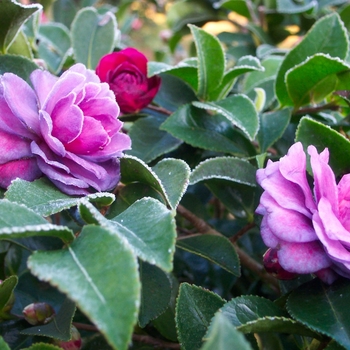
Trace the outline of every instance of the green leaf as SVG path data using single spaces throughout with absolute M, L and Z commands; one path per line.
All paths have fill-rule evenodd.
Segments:
M 169 277 L 160 269 L 153 265 L 144 262 L 140 264 L 140 276 L 142 285 L 141 292 L 141 302 L 139 318 L 139 323 L 142 328 L 146 326 L 150 320 L 153 320 L 166 310 L 169 304 L 171 296 L 171 283 Z
M 70 28 L 73 21 L 78 10 L 78 6 L 75 1 L 69 0 L 57 0 L 53 2 L 52 9 L 54 21 L 57 22 L 64 24 L 67 28 Z
M 293 102 L 296 109 L 311 102 L 315 103 L 320 101 L 334 90 L 337 81 L 336 76 L 338 74 L 349 70 L 350 66 L 338 58 L 333 58 L 328 55 L 320 53 L 308 58 L 303 62 L 288 71 L 285 76 L 289 95 Z M 329 83 L 332 78 L 333 84 Z M 304 78 L 308 76 L 308 80 Z
M 264 317 L 251 321 L 250 321 L 236 328 L 243 333 L 262 333 L 266 332 L 270 333 L 275 332 L 290 334 L 296 334 L 310 337 L 315 338 L 321 338 L 320 335 L 314 332 L 300 323 L 292 319 L 283 317 L 269 316 Z
M 289 124 L 291 116 L 291 109 L 282 109 L 280 110 L 264 113 L 260 115 L 260 128 L 257 137 L 260 147 L 260 152 L 263 153 L 267 151 L 274 143 L 282 137 Z
M 330 159 L 329 163 L 336 176 L 341 175 L 350 171 L 350 161 L 349 157 L 344 157 L 345 153 L 350 152 L 350 141 L 341 134 L 327 126 L 308 117 L 303 117 L 300 122 L 296 134 L 296 141 L 301 141 L 306 152 L 308 145 L 314 145 L 320 153 L 322 151 L 327 147 L 330 153 Z
M 148 163 L 156 159 L 156 158 L 177 148 L 182 142 L 181 140 L 177 139 L 165 131 L 158 129 L 165 119 L 153 116 L 149 116 L 145 118 L 141 118 L 134 122 L 129 132 L 132 143 L 132 149 L 127 151 L 126 154 L 134 156 Z
M 35 63 L 24 57 L 13 55 L 0 55 L 0 75 L 9 72 L 13 73 L 17 75 L 28 82 L 29 82 L 29 77 L 32 71 L 39 68 Z
M 190 184 L 192 185 L 198 182 L 211 179 L 223 179 L 239 183 L 248 185 L 254 187 L 256 186 L 256 181 L 255 177 L 256 172 L 256 168 L 247 161 L 243 159 L 236 158 L 230 157 L 217 157 L 208 159 L 200 163 L 192 172 L 190 178 Z
M 59 347 L 51 344 L 45 343 L 35 343 L 35 344 L 31 346 L 22 350 L 56 350 L 63 349 Z
M 287 303 L 288 310 L 291 315 L 300 322 L 306 325 L 312 329 L 324 334 L 334 339 L 348 350 L 350 347 L 350 315 L 348 311 L 350 288 L 349 280 L 345 279 L 341 279 L 330 285 L 325 285 L 319 279 L 315 279 L 310 282 L 303 284 L 292 292 L 288 298 Z
M 188 58 L 180 62 L 174 66 L 161 62 L 148 62 L 148 76 L 152 76 L 164 73 L 170 74 L 177 77 L 181 79 L 185 82 L 196 92 L 198 88 L 198 62 L 197 58 Z
M 176 246 L 182 249 L 192 253 L 203 257 L 219 266 L 229 272 L 236 276 L 240 276 L 240 266 L 239 259 L 235 250 L 233 246 L 229 240 L 225 237 L 221 236 L 216 236 L 208 234 L 204 235 L 200 235 L 187 237 L 177 240 Z
M 240 296 L 232 299 L 228 302 L 220 309 L 224 316 L 226 316 L 235 327 L 238 327 L 266 316 L 277 317 L 284 317 L 288 316 L 286 313 L 270 300 L 257 296 Z
M 248 350 L 252 350 L 250 343 L 245 339 L 244 335 L 240 332 L 229 322 L 225 316 L 220 313 L 216 313 L 208 332 L 204 339 L 205 341 L 204 345 L 201 348 L 201 350 L 224 350 L 231 349 Z
M 102 15 L 99 15 L 96 9 L 92 7 L 87 7 L 79 10 L 71 26 L 72 45 L 74 54 L 76 61 L 84 64 L 91 69 L 95 69 L 101 57 L 111 52 L 116 42 L 118 30 L 116 20 L 114 14 L 109 11 Z
M 276 94 L 279 101 L 282 106 L 287 105 L 293 105 L 293 100 L 289 97 L 287 87 L 285 83 L 285 76 L 288 70 L 305 61 L 309 57 L 315 54 L 320 53 L 328 54 L 332 57 L 337 57 L 343 60 L 347 55 L 349 44 L 348 38 L 346 30 L 337 13 L 333 13 L 323 17 L 317 21 L 300 43 L 289 52 L 282 63 L 278 72 L 276 82 Z
M 228 9 L 237 13 L 249 19 L 251 18 L 250 12 L 246 2 L 246 0 L 220 0 L 215 3 L 216 8 L 217 7 L 222 7 Z
M 81 198 L 72 197 L 61 192 L 46 178 L 42 178 L 31 182 L 19 179 L 14 180 L 5 194 L 5 198 L 13 202 L 26 205 L 26 206 L 42 216 L 48 216 L 77 205 Z M 108 206 L 114 201 L 115 197 L 112 193 L 103 192 L 101 193 L 98 192 L 93 194 L 88 195 L 84 198 L 92 202 L 95 202 L 102 206 Z
M 101 227 L 92 226 L 85 226 L 77 239 L 66 249 L 58 251 L 50 251 L 36 252 L 28 259 L 28 266 L 33 274 L 40 279 L 50 283 L 69 296 L 105 336 L 109 343 L 116 349 L 127 349 L 136 320 L 139 305 L 140 291 L 136 258 L 132 252 L 118 236 Z
M 225 61 L 224 52 L 220 42 L 216 37 L 193 25 L 189 25 L 193 36 L 196 47 L 198 59 L 198 98 L 205 100 L 211 100 L 211 94 L 221 82 L 223 78 L 225 69 Z
M 76 308 L 75 304 L 70 299 L 66 298 L 59 311 L 55 316 L 52 321 L 45 325 L 36 326 L 24 329 L 20 334 L 33 335 L 44 336 L 65 341 L 71 340 L 71 325 L 73 317 L 75 313 Z
M 316 6 L 317 8 L 317 4 L 318 3 L 313 0 L 307 0 L 300 2 L 296 2 L 292 0 L 277 0 L 277 12 L 287 14 L 294 14 L 308 11 Z
M 5 350 L 11 350 L 7 343 L 5 341 L 1 335 L 0 338 L 0 349 Z
M 0 321 L 13 318 L 10 314 L 11 313 L 11 309 L 13 305 L 14 299 L 13 301 L 14 296 L 13 292 L 18 282 L 18 277 L 14 275 L 12 275 L 4 280 L 0 285 Z
M 204 103 L 195 101 L 193 104 L 196 107 L 214 111 L 224 116 L 234 125 L 241 129 L 250 140 L 254 140 L 259 127 L 259 121 L 258 114 L 252 101 L 245 95 L 232 95 L 223 100 L 215 102 L 208 102 Z
M 55 74 L 58 74 L 62 68 L 63 65 L 68 56 L 71 45 L 70 34 L 66 27 L 59 23 L 49 23 L 40 26 L 39 30 L 38 39 L 39 40 L 38 49 L 39 57 L 43 59 L 46 63 L 49 70 Z
M 187 163 L 180 159 L 169 159 L 164 159 L 157 163 L 152 169 L 161 181 L 164 189 L 166 198 L 172 209 L 176 209 L 182 197 L 186 191 L 189 181 L 190 174 L 191 170 Z
M 224 305 L 225 301 L 216 294 L 214 293 L 196 286 L 185 283 L 181 283 L 180 289 L 176 307 L 176 321 L 179 339 L 182 349 L 189 350 L 199 349 L 202 344 L 202 339 L 208 329 L 211 320 L 217 310 Z
M 247 55 L 247 56 L 240 57 L 235 66 L 226 72 L 221 83 L 211 95 L 211 100 L 220 100 L 226 97 L 231 90 L 235 82 L 237 77 L 243 74 L 254 71 L 264 71 L 264 67 L 261 65 L 259 60 L 255 57 Z
M 160 128 L 165 131 L 193 146 L 209 150 L 228 153 L 241 156 L 246 156 L 250 151 L 250 145 L 247 145 L 248 141 L 243 135 L 228 122 L 227 118 L 221 115 L 210 115 L 205 111 L 190 105 L 186 105 L 181 107 L 174 113 L 162 124 Z
M 0 223 L 0 239 L 21 238 L 36 236 L 46 236 L 59 238 L 66 243 L 73 241 L 75 237 L 73 233 L 68 227 L 53 225 L 30 209 L 22 205 L 8 201 L 7 199 L 4 199 L 0 201 L 0 210 L 1 214 Z
M 31 60 L 33 59 L 33 55 L 29 41 L 23 30 L 20 30 L 17 35 L 8 48 L 7 51 L 8 54 L 20 55 L 27 58 Z
M 148 262 L 159 267 L 165 271 L 172 271 L 172 263 L 175 246 L 175 242 L 176 232 L 174 220 L 174 213 L 170 211 L 162 204 L 159 201 L 152 198 L 144 198 L 135 202 L 127 209 L 119 215 L 111 220 L 107 220 L 101 213 L 88 202 L 85 201 L 80 204 L 80 212 L 83 219 L 90 223 L 100 224 L 114 234 L 120 237 L 123 241 L 128 243 L 128 247 L 132 250 L 135 255 Z
M 0 21 L 1 25 L 0 30 L 0 53 L 5 54 L 7 48 L 12 42 L 16 36 L 22 25 L 32 14 L 42 9 L 41 4 L 23 5 L 13 0 L 1 0 L 0 4 L 1 8 L 0 17 Z

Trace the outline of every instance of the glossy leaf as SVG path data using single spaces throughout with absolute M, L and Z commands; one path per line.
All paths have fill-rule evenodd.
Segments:
M 280 110 L 264 113 L 260 115 L 260 128 L 257 137 L 260 146 L 260 150 L 262 153 L 267 151 L 277 140 L 281 138 L 288 126 L 290 121 L 291 115 L 291 109 L 282 109 Z
M 199 349 L 202 344 L 202 340 L 208 329 L 211 319 L 217 310 L 225 304 L 224 300 L 214 293 L 196 286 L 185 283 L 181 283 L 180 289 L 176 307 L 176 323 L 178 332 L 178 336 L 182 349 L 189 350 Z
M 344 60 L 348 51 L 349 43 L 347 34 L 343 24 L 340 19 L 338 14 L 333 13 L 318 20 L 299 44 L 292 49 L 286 56 L 279 69 L 276 80 L 276 94 L 281 105 L 293 105 L 293 100 L 289 97 L 287 87 L 285 83 L 285 76 L 288 70 L 301 63 L 311 56 L 317 53 L 321 53 L 328 54 L 332 57 L 337 57 Z
M 220 313 L 216 313 L 213 319 L 208 332 L 204 339 L 205 341 L 204 345 L 201 348 L 201 350 L 224 350 L 231 349 L 248 350 L 252 350 L 250 343 L 245 339 L 244 335 L 233 326 L 232 325 L 225 316 Z
M 87 7 L 80 10 L 72 23 L 71 30 L 72 42 L 73 50 L 76 61 L 84 64 L 91 69 L 95 69 L 101 57 L 111 52 L 115 44 L 117 37 L 117 24 L 114 16 L 110 11 L 100 16 L 94 7 Z
M 317 1 L 313 0 L 307 0 L 300 3 L 296 2 L 292 0 L 277 0 L 277 12 L 281 13 L 290 14 L 294 14 L 298 13 L 305 12 L 313 8 L 318 6 L 318 5 Z
M 0 239 L 21 238 L 36 236 L 47 236 L 60 238 L 64 243 L 71 242 L 75 238 L 74 234 L 68 227 L 53 225 L 30 209 L 22 205 L 3 199 L 4 200 L 0 200 L 0 209 L 1 213 L 0 224 Z
M 71 47 L 71 43 L 70 34 L 66 27 L 58 23 L 48 23 L 50 24 L 41 25 L 39 30 L 39 34 L 38 38 L 39 42 L 38 46 L 38 50 L 40 58 L 44 60 L 47 65 L 49 70 L 55 74 L 59 73 L 69 53 Z
M 154 319 L 166 310 L 169 304 L 171 296 L 171 283 L 169 277 L 161 270 L 155 266 L 144 262 L 140 264 L 140 276 L 142 285 L 141 292 L 141 301 L 139 319 L 139 323 L 142 328 L 146 326 L 148 322 Z
M 63 349 L 59 347 L 48 343 L 35 343 L 35 344 L 31 346 L 28 348 L 22 349 L 25 350 L 56 350 Z
M 259 127 L 259 123 L 258 114 L 253 103 L 247 96 L 243 95 L 234 95 L 230 96 L 223 100 L 215 102 L 208 102 L 204 103 L 200 102 L 193 102 L 193 105 L 199 108 L 207 109 L 208 110 L 212 110 L 224 116 L 234 125 L 241 129 L 250 140 L 253 140 L 255 137 Z
M 347 349 L 350 349 L 350 316 L 347 310 L 347 306 L 349 302 L 350 290 L 350 285 L 348 279 L 341 279 L 330 285 L 325 285 L 319 279 L 314 279 L 313 281 L 303 284 L 291 293 L 287 301 L 287 308 L 291 315 L 300 322 L 306 325 L 312 329 L 324 334 L 334 339 Z
M 296 109 L 311 102 L 315 103 L 320 101 L 335 89 L 337 80 L 336 75 L 349 70 L 350 69 L 350 65 L 338 58 L 333 58 L 328 55 L 320 53 L 313 56 L 307 59 L 302 63 L 289 70 L 286 74 L 286 80 L 288 92 L 290 97 L 293 101 Z M 309 77 L 306 80 L 305 77 Z
M 152 169 L 161 181 L 164 189 L 166 197 L 172 209 L 176 209 L 182 197 L 186 191 L 189 181 L 190 174 L 191 170 L 187 163 L 179 159 L 169 159 L 164 159 L 157 163 Z
M 225 61 L 224 52 L 220 42 L 216 37 L 193 25 L 189 25 L 193 36 L 196 47 L 198 59 L 198 98 L 205 100 L 211 100 L 211 94 L 221 82 L 223 78 L 225 69 Z
M 139 305 L 140 289 L 140 284 L 138 280 L 137 263 L 135 257 L 131 251 L 118 236 L 101 227 L 95 226 L 85 226 L 77 240 L 66 249 L 58 251 L 36 252 L 28 259 L 28 266 L 35 276 L 58 287 L 62 292 L 66 293 L 100 330 L 112 346 L 117 349 L 127 349 L 136 319 Z
M 248 154 L 251 146 L 247 144 L 247 139 L 240 133 L 232 127 L 232 123 L 228 122 L 227 118 L 221 115 L 210 115 L 203 110 L 188 105 L 181 107 L 174 113 L 162 124 L 160 128 L 165 131 L 193 146 L 209 150 L 243 156 Z
M 325 125 L 308 117 L 303 117 L 300 122 L 296 134 L 296 141 L 301 141 L 305 151 L 309 145 L 313 145 L 317 148 L 318 152 L 322 152 L 327 147 L 330 153 L 330 159 L 329 163 L 336 176 L 346 173 L 350 171 L 350 161 L 348 157 L 344 157 L 344 153 L 350 152 L 350 143 L 348 139 L 336 131 Z
M 190 179 L 190 184 L 192 185 L 200 181 L 212 179 L 222 179 L 244 184 L 255 187 L 256 186 L 256 182 L 255 178 L 256 168 L 247 161 L 243 159 L 236 158 L 230 157 L 218 157 L 214 158 L 211 158 L 202 162 L 192 171 Z
M 43 216 L 48 216 L 77 205 L 81 199 L 79 198 L 70 196 L 65 194 L 60 191 L 46 178 L 43 178 L 30 182 L 19 179 L 14 180 L 5 194 L 5 198 L 13 202 L 26 205 L 26 207 Z M 83 197 L 91 202 L 95 202 L 100 205 L 105 206 L 109 205 L 114 201 L 115 197 L 112 193 L 102 192 L 99 192 Z
M 245 0 L 220 0 L 215 3 L 216 8 L 217 7 L 222 7 L 238 13 L 239 14 L 250 19 L 250 13 L 249 9 Z
M 80 205 L 80 212 L 83 219 L 90 223 L 98 224 L 108 229 L 109 231 L 118 236 L 125 242 L 135 255 L 140 257 L 141 259 L 159 267 L 165 271 L 171 271 L 175 244 L 176 233 L 174 219 L 174 214 L 158 201 L 152 198 L 144 198 L 133 203 L 130 207 L 113 219 L 108 220 L 95 208 L 88 202 L 82 202 Z
M 21 332 L 22 334 L 44 336 L 65 341 L 70 340 L 71 336 L 71 325 L 74 314 L 76 309 L 75 305 L 72 301 L 67 298 L 62 305 L 60 309 L 53 319 L 48 324 L 27 328 Z
M 238 327 L 266 316 L 277 317 L 284 317 L 288 315 L 275 304 L 271 301 L 267 299 L 257 296 L 240 296 L 232 299 L 228 302 L 220 309 L 224 316 L 226 316 L 235 327 Z
M 235 250 L 232 244 L 226 237 L 222 236 L 216 236 L 208 234 L 200 235 L 187 237 L 177 240 L 176 246 L 182 249 L 192 253 L 203 257 L 216 264 L 222 268 L 236 276 L 240 276 L 240 266 L 239 259 Z
M 129 135 L 132 141 L 132 149 L 125 153 L 136 157 L 142 160 L 146 163 L 148 163 L 154 160 L 164 154 L 173 151 L 183 142 L 164 131 L 159 129 L 160 125 L 163 123 L 164 119 L 153 116 L 148 116 L 148 117 L 140 119 L 134 122 L 130 130 Z
M 13 292 L 18 282 L 18 277 L 14 275 L 12 275 L 4 280 L 0 285 L 0 321 L 3 321 L 7 319 L 11 319 L 13 317 L 10 315 L 11 311 L 11 300 L 14 296 Z
M 34 13 L 42 9 L 42 6 L 39 4 L 23 5 L 13 0 L 2 0 L 1 3 L 0 21 L 1 25 L 0 30 L 0 53 L 5 54 L 7 48 L 13 41 L 24 22 Z
M 1 335 L 0 338 L 0 348 L 3 350 L 11 350 L 7 343 L 5 341 Z

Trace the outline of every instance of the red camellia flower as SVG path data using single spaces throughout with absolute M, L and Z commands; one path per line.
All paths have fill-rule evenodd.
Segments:
M 147 58 L 140 52 L 133 48 L 128 48 L 118 52 L 114 52 L 103 56 L 97 65 L 96 72 L 102 82 L 107 82 L 114 93 L 118 104 L 122 113 L 132 113 L 137 112 L 148 105 L 152 101 L 159 89 L 161 81 L 159 76 L 147 77 Z

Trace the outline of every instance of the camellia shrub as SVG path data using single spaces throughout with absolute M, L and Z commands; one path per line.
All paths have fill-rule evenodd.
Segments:
M 52 350 L 56 349 L 113 350 L 140 349 L 237 350 L 333 350 L 350 349 L 350 56 L 349 51 L 350 5 L 347 0 L 261 1 L 257 0 L 101 1 L 62 0 L 37 2 L 0 0 L 0 349 Z

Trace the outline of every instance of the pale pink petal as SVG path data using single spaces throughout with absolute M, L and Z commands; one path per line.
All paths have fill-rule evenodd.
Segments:
M 267 216 L 264 216 L 261 223 L 260 230 L 261 236 L 265 245 L 268 247 L 272 248 L 276 248 L 279 244 L 279 240 L 280 241 L 272 232 L 269 227 L 267 223 Z
M 348 175 L 344 175 L 338 184 L 338 191 L 339 211 L 339 219 L 342 224 L 347 231 L 350 231 L 350 174 L 346 174 Z
M 280 242 L 280 248 L 278 251 L 278 259 L 281 266 L 287 271 L 302 274 L 314 273 L 320 270 L 331 266 L 332 263 L 322 246 L 318 241 L 302 243 Z
M 39 102 L 39 110 L 43 106 L 47 98 L 56 82 L 57 82 L 58 78 L 50 73 L 50 72 L 43 70 L 40 69 L 33 71 L 30 76 L 30 78 Z

